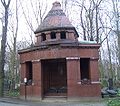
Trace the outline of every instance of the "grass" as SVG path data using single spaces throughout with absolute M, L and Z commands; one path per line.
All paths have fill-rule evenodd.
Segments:
M 107 106 L 120 106 L 120 98 L 110 98 L 107 103 Z
M 105 100 L 107 102 L 107 106 L 120 106 L 120 88 L 118 88 L 118 91 L 116 97 L 112 98 L 104 98 L 104 102 Z

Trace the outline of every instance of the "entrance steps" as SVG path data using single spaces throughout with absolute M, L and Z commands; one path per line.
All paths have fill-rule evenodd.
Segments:
M 9 91 L 5 90 L 7 91 L 4 90 L 3 95 L 4 93 L 4 97 L 9 97 Z
M 67 102 L 67 97 L 65 96 L 45 96 L 43 100 L 41 101 L 46 102 Z

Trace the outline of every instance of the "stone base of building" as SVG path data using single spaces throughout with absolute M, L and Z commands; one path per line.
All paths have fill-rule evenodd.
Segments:
M 20 96 L 19 98 L 23 100 L 34 101 L 42 101 L 42 98 L 37 96 L 36 97 L 32 97 L 28 96 L 30 97 L 27 96 L 25 99 L 25 96 Z
M 24 96 L 20 96 L 20 99 L 24 100 L 33 101 L 47 102 L 62 102 L 60 103 L 65 102 L 79 102 L 77 101 L 82 102 L 89 102 L 93 101 L 96 102 L 100 102 L 102 100 L 101 96 L 99 97 L 67 97 L 69 98 L 65 97 L 67 98 L 63 97 L 65 98 L 57 97 L 58 98 L 52 97 L 48 98 L 34 97 L 27 97 L 26 100 Z
M 76 101 L 83 102 L 89 102 L 93 101 L 98 102 L 102 100 L 101 96 L 99 97 L 71 97 L 67 98 L 68 103 L 69 102 L 73 102 L 71 101 L 76 102 L 74 101 L 78 102 Z

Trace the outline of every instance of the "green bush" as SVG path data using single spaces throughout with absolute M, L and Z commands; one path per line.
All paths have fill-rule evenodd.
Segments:
M 120 88 L 118 88 L 118 91 L 117 96 L 119 96 L 120 98 Z
M 118 98 L 114 99 L 109 99 L 107 103 L 107 106 L 120 106 L 120 99 Z
M 106 80 L 102 80 L 101 82 L 102 86 L 102 88 L 109 86 L 108 85 Z
M 18 97 L 19 96 L 19 92 L 17 91 L 11 91 L 13 92 L 9 92 L 9 96 L 12 97 Z

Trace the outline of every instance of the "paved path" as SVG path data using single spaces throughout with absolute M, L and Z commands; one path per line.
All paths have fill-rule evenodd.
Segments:
M 4 103 L 0 102 L 0 106 L 28 106 L 26 105 L 14 104 L 8 103 Z
M 36 104 L 32 105 L 32 104 L 29 106 L 108 106 L 104 103 L 73 103 L 69 102 L 67 103 L 44 103 Z
M 108 106 L 103 102 L 37 102 L 23 101 L 19 99 L 4 98 L 0 98 L 0 106 Z

